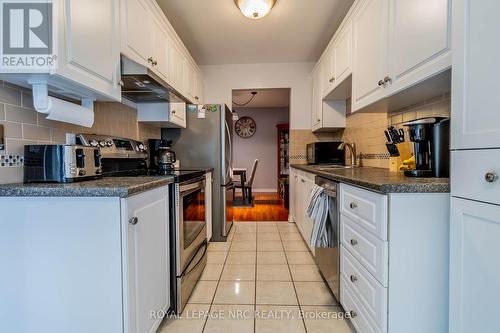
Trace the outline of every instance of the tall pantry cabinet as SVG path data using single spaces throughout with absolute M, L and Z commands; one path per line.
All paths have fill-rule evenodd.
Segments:
M 497 63 L 500 56 L 500 45 L 498 41 L 500 0 L 453 0 L 453 40 L 452 135 L 452 159 L 451 182 L 452 180 L 450 271 L 450 333 L 487 332 L 500 332 L 500 318 L 498 314 L 498 301 L 500 294 L 500 182 L 500 118 L 499 106 L 500 102 L 499 85 L 500 69 Z

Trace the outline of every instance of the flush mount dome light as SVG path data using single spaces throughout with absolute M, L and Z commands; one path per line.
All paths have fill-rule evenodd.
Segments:
M 267 15 L 271 10 L 275 4 L 277 0 L 235 0 L 236 4 L 242 13 L 247 17 L 253 19 L 258 19 L 263 17 Z

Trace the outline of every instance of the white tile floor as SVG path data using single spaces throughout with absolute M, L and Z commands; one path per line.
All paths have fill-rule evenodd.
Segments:
M 180 319 L 167 319 L 160 330 L 161 333 L 299 333 L 348 333 L 355 332 L 347 319 L 342 319 L 342 309 L 330 293 L 295 225 L 285 222 L 243 222 L 235 224 L 226 243 L 213 243 L 209 244 L 207 265 Z

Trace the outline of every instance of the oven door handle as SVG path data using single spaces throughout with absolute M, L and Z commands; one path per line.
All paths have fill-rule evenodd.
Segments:
M 195 253 L 186 266 L 185 270 L 182 272 L 181 276 L 185 276 L 191 273 L 198 265 L 204 257 L 207 251 L 207 249 L 208 245 L 206 239 L 198 248 Z M 192 268 L 188 270 L 202 247 L 204 247 L 203 253 L 200 258 Z

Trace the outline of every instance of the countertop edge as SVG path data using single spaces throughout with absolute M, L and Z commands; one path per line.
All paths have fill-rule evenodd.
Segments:
M 0 185 L 0 198 L 11 197 L 95 197 L 126 198 L 151 190 L 174 183 L 174 177 L 167 177 L 155 180 L 150 180 L 142 184 L 136 184 L 129 186 L 105 186 L 107 185 L 92 187 L 72 187 L 63 185 L 74 185 L 78 183 L 66 184 L 55 184 L 59 187 L 50 187 L 51 184 L 45 184 L 41 183 L 30 186 L 26 184 L 4 184 Z
M 361 179 L 355 179 L 333 173 L 317 170 L 310 166 L 306 165 L 295 165 L 290 165 L 291 168 L 304 171 L 332 180 L 356 186 L 382 194 L 388 194 L 435 193 L 450 193 L 450 183 L 433 183 L 432 182 L 426 183 L 392 183 L 382 184 L 368 181 Z M 387 172 L 391 172 L 388 169 Z

